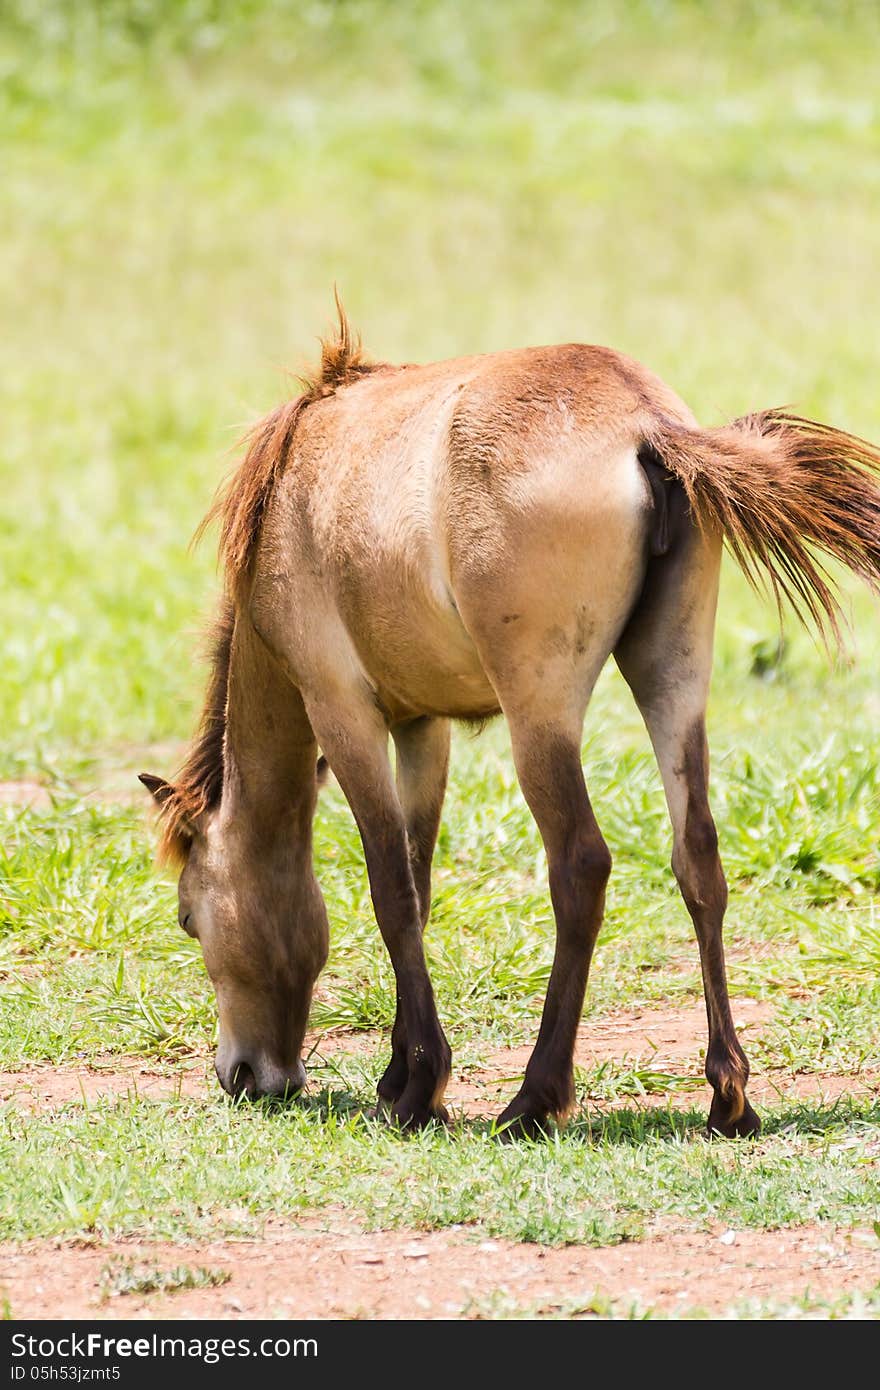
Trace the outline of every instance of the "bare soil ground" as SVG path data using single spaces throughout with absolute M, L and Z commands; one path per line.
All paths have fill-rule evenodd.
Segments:
M 578 1067 L 587 1069 L 604 1060 L 639 1063 L 682 1079 L 682 1086 L 628 1098 L 628 1104 L 663 1105 L 708 1105 L 710 1092 L 693 1085 L 701 1080 L 706 1024 L 702 1002 L 684 1008 L 631 1010 L 581 1024 L 574 1058 Z M 103 1061 L 61 1067 L 37 1066 L 14 1072 L 0 1072 L 0 1098 L 34 1110 L 133 1093 L 146 1098 L 164 1099 L 180 1095 L 209 1099 L 220 1095 L 209 1058 L 202 1057 L 161 1065 L 115 1055 Z M 514 1092 L 531 1052 L 531 1045 L 492 1051 L 481 1068 L 453 1071 L 446 1097 L 452 1116 L 482 1118 L 497 1114 Z M 808 1098 L 831 1100 L 842 1094 L 878 1090 L 880 1076 L 866 1071 L 852 1075 L 827 1075 L 756 1071 L 749 1086 L 750 1096 L 757 1101 Z M 330 1033 L 308 1035 L 303 1052 L 329 1062 L 340 1053 L 370 1052 L 381 1058 L 389 1043 L 377 1032 Z M 744 998 L 737 1002 L 734 1018 L 745 1046 L 772 1017 L 772 1005 Z
M 47 788 L 39 782 L 26 780 L 0 781 L 0 805 L 13 805 L 38 809 L 45 809 L 51 806 L 51 797 Z
M 167 775 L 177 769 L 185 757 L 186 745 L 175 743 L 128 745 L 119 750 L 115 763 L 111 757 L 108 764 L 102 763 L 90 777 L 77 780 L 71 789 L 90 803 L 119 805 L 140 804 L 147 813 L 150 805 L 149 798 L 137 778 L 138 771 L 162 769 Z M 52 787 L 33 779 L 18 780 L 0 780 L 0 805 L 11 805 L 38 810 L 50 809 L 52 802 Z
M 483 1239 L 468 1230 L 364 1233 L 345 1213 L 333 1211 L 294 1224 L 270 1221 L 253 1238 L 172 1244 L 133 1239 L 110 1241 L 43 1241 L 0 1245 L 0 1290 L 16 1318 L 133 1317 L 449 1318 L 490 1316 L 516 1307 L 539 1313 L 579 1310 L 586 1316 L 608 1298 L 619 1313 L 633 1307 L 671 1312 L 697 1307 L 715 1315 L 743 1301 L 825 1298 L 872 1288 L 880 1279 L 880 1247 L 873 1231 L 846 1233 L 818 1225 L 782 1231 L 659 1229 L 647 1239 L 610 1248 L 549 1248 Z M 114 1057 L 104 1066 L 39 1067 L 0 1075 L 0 1099 L 30 1108 L 53 1107 L 135 1092 L 147 1098 L 218 1095 L 208 1057 L 162 1068 Z M 684 1083 L 700 1075 L 706 1025 L 701 1003 L 690 1008 L 631 1011 L 584 1024 L 578 1040 L 577 1063 L 586 1067 L 602 1059 L 649 1059 L 651 1068 L 681 1075 Z M 493 1052 L 482 1069 L 454 1073 L 448 1093 L 454 1114 L 477 1116 L 496 1112 L 522 1075 L 529 1047 Z M 878 1076 L 795 1076 L 773 1073 L 754 1077 L 752 1096 L 833 1098 L 843 1093 L 878 1089 Z M 113 1293 L 113 1269 L 166 1273 L 180 1266 L 211 1269 L 229 1280 L 213 1287 L 153 1293 Z M 324 1034 L 307 1040 L 323 1056 L 388 1046 L 377 1034 Z M 736 1006 L 737 1023 L 747 1041 L 770 1019 L 771 1007 L 745 999 Z M 701 1104 L 703 1094 L 687 1088 L 627 1099 L 627 1104 Z
M 667 1230 L 645 1240 L 601 1249 L 586 1247 L 551 1248 L 482 1239 L 463 1229 L 428 1233 L 365 1233 L 352 1228 L 341 1213 L 324 1213 L 324 1229 L 270 1222 L 256 1239 L 178 1245 L 131 1240 L 96 1243 L 43 1241 L 0 1248 L 0 1286 L 15 1318 L 267 1318 L 452 1318 L 490 1316 L 518 1307 L 533 1314 L 558 1311 L 587 1315 L 608 1298 L 619 1313 L 635 1308 L 672 1312 L 698 1308 L 716 1314 L 744 1301 L 782 1301 L 807 1295 L 827 1299 L 871 1289 L 880 1278 L 880 1251 L 873 1231 L 840 1232 L 818 1225 L 783 1231 Z M 154 1294 L 109 1292 L 114 1265 L 136 1273 L 202 1267 L 230 1277 L 217 1287 Z

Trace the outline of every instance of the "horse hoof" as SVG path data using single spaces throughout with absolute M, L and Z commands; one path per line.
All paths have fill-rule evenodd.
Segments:
M 550 1122 L 547 1115 L 539 1115 L 532 1112 L 508 1107 L 495 1122 L 493 1128 L 493 1134 L 501 1143 L 510 1143 L 520 1140 L 538 1141 L 546 1138 L 550 1129 Z
M 449 1116 L 445 1106 L 403 1106 L 395 1104 L 385 1108 L 385 1115 L 389 1123 L 398 1130 L 411 1133 L 425 1129 L 436 1124 L 444 1127 L 449 1125 Z
M 729 1108 L 715 1100 L 712 1105 L 707 1124 L 707 1133 L 710 1138 L 720 1136 L 726 1138 L 754 1138 L 759 1134 L 762 1122 L 746 1100 L 744 1103 L 744 1108 L 736 1119 L 728 1119 Z

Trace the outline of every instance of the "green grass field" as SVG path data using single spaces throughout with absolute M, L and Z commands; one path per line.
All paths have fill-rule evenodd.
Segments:
M 174 1068 L 211 1051 L 215 1009 L 197 947 L 177 930 L 174 885 L 152 867 L 153 833 L 133 777 L 142 766 L 169 776 L 196 718 L 202 680 L 197 633 L 218 589 L 211 544 L 186 549 L 244 426 L 283 395 L 329 321 L 335 280 L 370 352 L 409 361 L 562 339 L 607 343 L 649 363 L 710 423 L 780 403 L 880 440 L 877 250 L 880 138 L 876 67 L 880 14 L 872 3 L 611 3 L 338 2 L 10 0 L 0 15 L 0 641 L 0 780 L 43 783 L 51 806 L 0 805 L 0 1070 L 138 1056 Z M 0 1238 L 130 1232 L 193 1237 L 252 1224 L 254 1217 L 344 1207 L 371 1228 L 468 1226 L 521 1241 L 609 1243 L 637 1237 L 657 1218 L 771 1227 L 823 1220 L 848 1229 L 878 1216 L 877 1099 L 764 1104 L 765 1134 L 755 1145 L 704 1142 L 704 1104 L 641 1110 L 632 1098 L 673 1084 L 642 1058 L 578 1075 L 583 1107 L 568 1130 L 542 1145 L 497 1146 L 483 1121 L 403 1142 L 363 1115 L 386 1057 L 381 1050 L 313 1061 L 311 1100 L 296 1107 L 129 1099 L 30 1114 L 13 1102 L 0 1107 Z M 754 1073 L 877 1074 L 880 993 L 880 629 L 877 606 L 850 583 L 853 642 L 836 666 L 792 623 L 778 648 L 776 615 L 729 566 L 724 577 L 710 718 L 714 804 L 731 892 L 728 926 L 733 994 L 770 1001 L 773 1019 L 749 1049 Z M 516 785 L 503 726 L 458 735 L 436 866 L 429 955 L 457 1066 L 479 1069 L 493 1050 L 533 1039 L 552 953 L 552 922 L 540 841 Z M 586 1016 L 699 998 L 697 951 L 669 869 L 669 824 L 646 736 L 619 676 L 607 671 L 588 715 L 583 754 L 591 795 L 616 863 Z M 391 973 L 373 920 L 356 829 L 336 789 L 319 805 L 316 857 L 332 925 L 332 952 L 312 1018 L 316 1030 L 388 1029 L 394 1008 Z

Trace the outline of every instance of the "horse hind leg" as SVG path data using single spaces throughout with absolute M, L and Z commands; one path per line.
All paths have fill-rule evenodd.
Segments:
M 432 862 L 440 821 L 448 771 L 450 744 L 450 725 L 447 719 L 425 717 L 391 728 L 397 754 L 396 784 L 405 821 L 410 863 L 418 899 L 422 932 L 426 927 L 430 911 Z M 407 1038 L 404 1016 L 398 989 L 395 1018 L 391 1038 L 392 1056 L 377 1086 L 378 1099 L 389 1105 L 395 1104 L 403 1093 L 408 1079 Z
M 651 563 L 641 601 L 616 648 L 615 659 L 631 689 L 645 721 L 659 765 L 673 829 L 672 867 L 697 934 L 708 1022 L 708 1044 L 704 1070 L 714 1092 L 708 1122 L 709 1131 L 730 1137 L 755 1135 L 761 1126 L 745 1095 L 750 1068 L 732 1022 L 722 936 L 727 891 L 708 794 L 709 763 L 705 727 L 705 713 L 711 667 L 721 545 L 693 530 L 684 531 L 672 556 Z
M 556 925 L 556 948 L 537 1041 L 519 1091 L 497 1121 L 505 1135 L 535 1136 L 544 1131 L 550 1117 L 562 1122 L 574 1106 L 573 1055 L 592 955 L 603 916 L 606 885 L 611 871 L 611 857 L 590 805 L 580 760 L 580 719 L 565 727 L 508 715 L 518 779 L 543 839 L 548 861 L 549 884 Z
M 573 489 L 565 524 L 557 506 L 532 508 L 525 530 L 508 534 L 503 567 L 489 582 L 485 574 L 459 576 L 457 596 L 460 612 L 508 722 L 518 780 L 544 843 L 556 930 L 555 950 L 537 1041 L 518 1092 L 499 1118 L 504 1136 L 535 1135 L 546 1130 L 548 1119 L 564 1120 L 574 1104 L 573 1057 L 590 965 L 602 919 L 611 858 L 592 810 L 581 764 L 580 749 L 584 718 L 594 684 L 613 649 L 641 588 L 644 544 L 642 511 L 629 511 L 628 456 L 621 460 L 624 495 L 596 512 L 592 500 Z M 610 489 L 615 490 L 613 459 L 604 475 Z

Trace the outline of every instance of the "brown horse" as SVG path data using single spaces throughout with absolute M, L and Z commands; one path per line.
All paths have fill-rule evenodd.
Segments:
M 753 1134 L 760 1124 L 745 1095 L 749 1067 L 732 1023 L 721 937 L 727 894 L 709 802 L 705 717 L 721 552 L 725 539 L 751 579 L 762 575 L 806 617 L 836 635 L 837 599 L 817 552 L 841 561 L 876 587 L 880 576 L 880 451 L 854 437 L 776 409 L 752 415 L 721 429 L 701 430 L 682 400 L 643 366 L 606 348 L 569 344 L 403 367 L 365 364 L 340 310 L 340 329 L 309 388 L 256 425 L 244 461 L 216 505 L 227 582 L 201 730 L 176 783 L 142 776 L 162 810 L 165 854 L 180 864 L 179 924 L 200 940 L 219 1008 L 218 1078 L 229 1093 L 294 1093 L 306 1083 L 300 1055 L 314 983 L 327 957 L 328 919 L 311 861 L 320 747 L 346 795 L 362 837 L 375 913 L 396 974 L 397 1014 L 379 1096 L 401 1126 L 441 1119 L 451 1053 L 437 1015 L 421 937 L 429 914 L 431 865 L 447 775 L 450 721 L 507 716 L 518 778 L 546 846 L 557 945 L 538 1038 L 519 1092 L 500 1118 L 509 1133 L 536 1133 L 573 1105 L 573 1048 L 612 861 L 588 799 L 580 758 L 582 726 L 595 678 L 613 653 L 645 720 L 662 774 L 674 835 L 672 866 L 697 932 L 708 1017 L 706 1073 L 714 1091 L 708 1127 L 727 1136 Z

